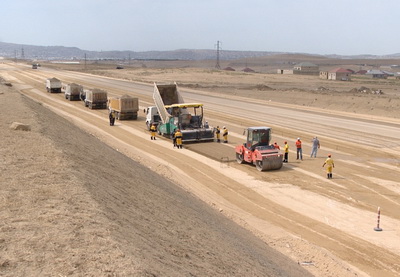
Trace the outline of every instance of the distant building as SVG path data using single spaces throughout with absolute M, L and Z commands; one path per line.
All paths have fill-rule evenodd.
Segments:
M 363 75 L 367 73 L 367 70 L 360 70 L 356 72 L 356 74 Z
M 319 66 L 315 64 L 308 62 L 301 62 L 303 63 L 296 64 L 293 69 L 293 74 L 308 75 L 319 75 Z
M 277 69 L 277 74 L 293 74 L 293 70 L 291 69 Z
M 328 71 L 328 80 L 337 80 L 346 81 L 350 81 L 350 77 L 352 73 L 351 71 L 343 68 L 338 68 Z
M 321 79 L 328 79 L 328 71 L 320 71 L 319 76 Z
M 385 79 L 389 76 L 394 76 L 394 73 L 386 71 L 378 70 L 368 70 L 366 74 L 365 72 L 365 75 L 371 78 L 376 78 Z

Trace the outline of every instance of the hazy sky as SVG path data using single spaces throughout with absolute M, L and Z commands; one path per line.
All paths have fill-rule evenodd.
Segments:
M 72 46 L 87 50 L 129 50 L 136 51 L 194 49 L 216 49 L 216 41 L 221 41 L 222 50 L 276 51 L 283 52 L 298 52 L 320 54 L 372 54 L 379 55 L 400 53 L 400 0 L 337 0 L 333 1 L 321 0 L 0 0 L 0 41 L 19 44 L 49 46 Z

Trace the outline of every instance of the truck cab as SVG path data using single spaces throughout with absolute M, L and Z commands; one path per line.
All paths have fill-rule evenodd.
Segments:
M 154 122 L 157 126 L 161 120 L 160 116 L 158 112 L 158 110 L 156 106 L 150 106 L 145 110 L 146 116 L 146 126 L 149 131 L 151 126 Z

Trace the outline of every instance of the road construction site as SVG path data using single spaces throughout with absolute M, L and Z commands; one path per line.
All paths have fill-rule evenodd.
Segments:
M 400 159 L 400 119 L 335 111 L 313 107 L 306 107 L 201 90 L 181 89 L 186 102 L 204 103 L 205 118 L 211 126 L 227 126 L 229 130 L 229 143 L 204 142 L 184 144 L 183 152 L 174 149 L 171 140 L 162 137 L 152 142 L 145 123 L 144 109 L 154 104 L 152 84 L 140 83 L 76 72 L 56 70 L 43 67 L 33 71 L 30 66 L 3 62 L 0 69 L 0 76 L 23 94 L 58 114 L 123 154 L 169 179 L 250 231 L 280 252 L 297 262 L 309 265 L 306 270 L 317 276 L 324 276 L 324 269 L 329 268 L 331 276 L 400 276 L 400 199 L 400 185 L 398 178 Z M 117 121 L 113 127 L 108 126 L 108 110 L 89 110 L 79 101 L 66 101 L 64 95 L 48 93 L 45 88 L 45 79 L 56 77 L 66 83 L 77 83 L 87 88 L 99 88 L 107 91 L 110 98 L 125 95 L 139 98 L 140 110 L 136 121 Z M 289 161 L 279 170 L 260 172 L 251 164 L 239 165 L 236 160 L 234 147 L 246 141 L 242 131 L 251 126 L 267 126 L 272 128 L 272 141 L 283 147 L 283 141 L 288 141 L 290 146 Z M 333 179 L 327 179 L 322 165 L 328 154 L 332 154 L 335 164 Z M 309 158 L 313 136 L 318 136 L 322 144 L 317 158 Z M 303 140 L 303 162 L 295 158 L 295 141 L 298 136 Z M 380 222 L 381 232 L 375 231 L 378 207 L 381 212 Z

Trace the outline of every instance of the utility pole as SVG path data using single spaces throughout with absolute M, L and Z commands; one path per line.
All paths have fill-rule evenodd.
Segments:
M 21 53 L 21 59 L 24 60 L 25 58 L 24 52 L 24 48 L 22 46 Z
M 214 66 L 218 69 L 221 69 L 219 61 L 220 59 L 220 41 L 217 41 L 217 46 L 216 44 L 217 48 L 217 57 L 216 66 Z
M 84 68 L 86 71 L 86 59 L 87 61 L 86 56 L 86 52 L 84 55 Z

